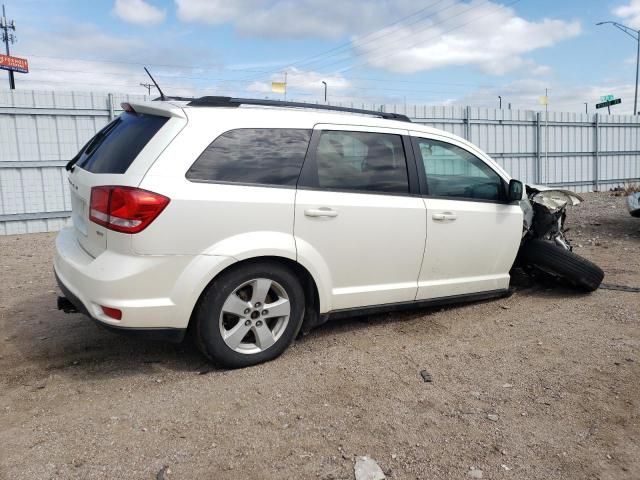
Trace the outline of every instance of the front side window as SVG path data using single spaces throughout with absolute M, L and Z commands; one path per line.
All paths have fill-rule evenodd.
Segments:
M 361 132 L 332 131 L 322 131 L 316 151 L 317 179 L 318 187 L 326 189 L 363 191 L 372 192 L 405 193 L 409 191 L 406 160 L 401 135 Z
M 193 181 L 204 181 L 291 186 L 295 186 L 301 170 L 311 135 L 311 130 L 293 129 L 238 129 L 226 132 L 214 140 L 205 150 L 187 172 L 186 178 Z
M 501 177 L 481 160 L 471 153 L 464 149 L 448 143 L 430 139 L 417 138 L 419 153 L 422 159 L 427 181 L 427 192 L 430 196 L 488 200 L 493 201 L 501 201 L 504 197 L 504 183 Z

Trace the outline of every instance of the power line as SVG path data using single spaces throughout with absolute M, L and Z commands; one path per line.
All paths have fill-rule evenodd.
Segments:
M 105 83 L 85 81 L 77 81 L 37 79 L 29 78 L 24 81 L 29 82 L 48 84 L 68 84 L 94 86 L 117 87 L 137 88 L 142 84 L 124 83 Z M 461 93 L 451 90 L 436 90 L 414 89 L 416 90 L 397 88 L 390 88 L 368 87 L 360 86 L 362 87 L 350 87 L 349 90 L 354 91 L 383 91 L 411 93 L 438 94 L 454 94 Z M 178 89 L 182 89 L 206 91 L 219 91 L 224 90 L 228 91 L 241 90 L 228 87 L 217 86 L 209 87 L 200 87 L 185 85 L 166 84 L 161 86 L 163 87 Z M 291 86 L 292 91 L 300 90 L 298 94 L 305 91 Z M 308 95 L 315 95 L 313 92 Z
M 244 80 L 229 78 L 223 78 L 208 76 L 194 76 L 190 75 L 158 73 L 154 72 L 154 76 L 163 78 L 201 80 L 206 80 L 227 83 L 251 83 L 253 80 Z M 50 68 L 38 68 L 37 72 L 55 72 L 94 75 L 105 75 L 120 76 L 133 74 L 135 72 L 117 72 L 98 70 L 74 70 Z M 465 83 L 451 82 L 439 82 L 395 79 L 394 77 L 393 82 L 397 83 L 423 85 L 442 85 L 460 87 L 474 87 L 478 88 L 495 86 L 488 84 Z M 357 80 L 375 82 L 389 82 L 388 78 L 362 77 L 349 77 L 349 80 Z
M 472 23 L 478 20 L 497 13 L 503 6 L 501 5 L 493 11 L 479 17 L 475 17 L 471 20 L 433 36 L 425 41 L 433 40 L 443 35 L 459 29 Z M 340 73 L 347 71 L 370 62 L 373 59 L 387 58 L 398 53 L 397 50 L 396 52 L 392 52 L 386 55 L 376 56 L 372 58 L 368 58 L 367 61 L 341 69 Z M 412 47 L 426 40 L 422 40 L 417 41 L 405 46 L 404 48 Z M 509 7 L 521 1 L 522 0 L 514 0 L 512 1 L 503 7 Z M 466 13 L 476 7 L 471 8 L 461 13 Z M 363 53 L 358 55 L 361 56 L 365 54 Z M 485 4 L 481 4 L 477 6 L 484 5 Z M 491 2 L 485 2 L 486 4 Z M 460 14 L 454 16 L 459 16 Z
M 408 37 L 415 36 L 415 32 L 410 30 L 403 33 L 404 35 L 397 36 L 389 41 L 369 50 L 361 52 L 355 52 L 350 59 L 361 57 L 365 55 L 369 55 L 373 52 L 383 49 L 388 48 L 390 44 L 394 44 L 400 41 L 404 41 Z M 445 24 L 458 17 L 471 11 L 491 3 L 489 0 L 482 1 L 484 2 L 476 4 L 465 10 L 450 16 L 442 20 L 429 25 L 428 28 L 433 28 Z M 335 61 L 323 65 L 319 68 L 325 68 L 344 62 L 342 61 Z M 454 29 L 446 30 L 427 40 L 427 41 L 438 37 Z M 415 41 L 413 44 L 403 44 L 401 48 L 405 49 L 409 46 L 416 45 Z M 420 40 L 421 43 L 424 40 Z
M 45 58 L 59 60 L 76 61 L 90 63 L 103 63 L 142 66 L 148 66 L 181 69 L 204 70 L 223 70 L 244 72 L 245 71 L 259 73 L 268 73 L 271 71 L 265 70 L 239 68 L 231 68 L 216 64 L 181 65 L 175 64 L 159 64 L 152 62 L 131 61 L 83 58 L 49 55 L 45 55 L 29 53 L 21 53 L 25 56 L 37 58 Z
M 360 38 L 364 39 L 374 36 L 379 33 L 402 22 L 427 10 L 442 2 L 443 0 L 439 0 L 434 3 L 422 8 L 383 27 L 367 34 Z M 304 59 L 293 64 L 298 66 L 313 63 L 312 59 L 325 56 L 329 53 L 343 49 L 347 49 L 352 46 L 352 42 L 349 41 L 326 51 Z M 381 36 L 387 35 L 385 34 Z
M 386 31 L 388 28 L 398 24 L 409 18 L 418 15 L 428 9 L 430 9 L 444 0 L 439 0 L 434 3 L 420 9 L 411 14 L 406 16 L 370 33 L 360 38 L 364 39 L 375 35 L 381 33 L 377 38 L 368 40 L 363 44 L 368 44 L 375 40 L 391 34 L 392 32 Z M 286 66 L 298 66 L 316 63 L 319 60 L 312 60 L 312 59 L 326 56 L 327 59 L 337 55 L 337 53 L 331 53 L 336 51 L 343 50 L 345 51 L 338 54 L 347 53 L 348 48 L 352 47 L 353 43 L 350 41 L 328 50 L 307 58 L 308 59 L 303 59 Z M 425 20 L 455 5 L 455 2 L 446 7 L 435 12 L 430 12 L 428 15 L 406 25 L 404 27 L 410 26 Z M 269 72 L 267 73 L 273 74 L 277 73 L 279 70 Z M 325 58 L 319 61 L 327 60 Z M 250 77 L 254 78 L 258 77 Z

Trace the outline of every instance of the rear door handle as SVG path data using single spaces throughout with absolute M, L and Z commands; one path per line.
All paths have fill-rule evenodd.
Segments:
M 454 221 L 457 219 L 457 215 L 455 213 L 449 212 L 440 212 L 432 214 L 432 217 L 434 221 L 445 222 L 449 222 Z
M 312 208 L 304 210 L 305 216 L 310 217 L 337 217 L 338 213 L 337 211 L 328 207 L 321 207 L 319 208 Z

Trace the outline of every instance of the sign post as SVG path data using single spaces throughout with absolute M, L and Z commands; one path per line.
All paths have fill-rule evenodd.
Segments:
M 601 97 L 602 102 L 597 104 L 596 105 L 596 109 L 598 109 L 606 107 L 608 108 L 608 112 L 610 115 L 610 107 L 613 105 L 621 104 L 622 100 L 619 98 L 616 99 L 613 95 L 607 95 Z

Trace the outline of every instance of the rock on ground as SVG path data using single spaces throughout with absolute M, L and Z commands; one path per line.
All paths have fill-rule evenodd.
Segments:
M 361 456 L 356 458 L 354 469 L 355 477 L 356 480 L 385 480 L 385 476 L 382 470 L 376 462 L 371 458 L 367 456 Z

